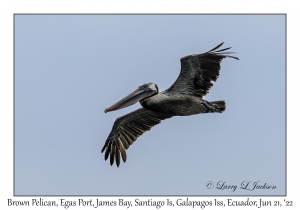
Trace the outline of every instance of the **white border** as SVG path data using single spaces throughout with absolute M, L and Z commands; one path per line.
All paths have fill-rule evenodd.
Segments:
M 144 1 L 102 1 L 98 0 L 90 1 L 64 1 L 60 0 L 44 1 L 33 0 L 25 1 L 17 0 L 13 1 L 3 0 L 0 3 L 0 25 L 1 29 L 0 50 L 0 136 L 0 159 L 1 167 L 0 191 L 0 209 L 7 209 L 7 199 L 20 200 L 30 200 L 34 197 L 14 197 L 13 194 L 13 14 L 16 13 L 287 13 L 287 53 L 288 57 L 287 62 L 287 98 L 288 102 L 287 111 L 287 152 L 288 167 L 287 188 L 287 197 L 261 197 L 265 200 L 277 201 L 290 200 L 294 202 L 294 207 L 300 206 L 298 201 L 300 184 L 298 180 L 299 170 L 299 126 L 296 121 L 299 117 L 299 74 L 300 70 L 299 68 L 297 51 L 299 47 L 299 10 L 295 1 L 259 1 L 255 0 L 249 1 L 224 1 L 220 0 L 216 1 L 190 1 L 186 0 L 182 1 L 163 1 L 153 0 L 148 2 Z M 214 200 L 214 197 L 192 197 L 191 200 Z M 45 200 L 55 200 L 60 204 L 60 197 L 41 197 Z M 107 200 L 117 200 L 117 197 L 101 197 L 98 199 Z M 246 200 L 248 197 L 227 197 L 235 200 Z M 65 199 L 73 200 L 77 200 L 79 197 L 65 197 Z M 167 198 L 153 197 L 153 200 L 166 200 Z M 217 199 L 226 202 L 226 197 L 217 197 Z M 126 199 L 134 201 L 135 197 L 125 197 Z M 250 197 L 250 200 L 259 200 L 259 197 Z M 171 200 L 176 201 L 179 197 L 170 197 Z M 78 209 L 81 207 L 72 207 L 72 209 Z M 85 200 L 89 200 L 89 197 L 84 197 Z M 139 198 L 146 200 L 146 197 Z M 24 209 L 20 207 L 17 209 Z

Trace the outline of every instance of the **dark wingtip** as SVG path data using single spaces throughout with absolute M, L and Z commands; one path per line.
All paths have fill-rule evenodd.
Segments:
M 114 162 L 114 158 L 112 154 L 110 154 L 110 165 L 112 166 Z
M 214 52 L 219 52 L 227 50 L 232 48 L 231 47 L 227 47 L 229 48 L 225 48 Z
M 215 47 L 209 51 L 208 52 L 214 51 L 215 50 L 222 46 L 224 43 L 223 41 L 222 43 Z
M 233 56 L 227 56 L 229 55 L 225 56 L 228 57 L 238 60 L 241 60 L 237 57 Z
M 107 113 L 108 112 L 106 108 L 104 111 L 104 113 Z
M 106 153 L 105 151 L 104 159 L 107 160 L 109 156 L 109 152 L 110 154 L 109 149 L 110 148 L 106 148 Z
M 212 53 L 218 55 L 222 55 L 226 57 L 235 58 L 233 59 L 239 60 L 239 58 L 238 57 L 227 55 L 229 54 L 236 53 L 234 52 L 223 52 L 232 48 L 230 47 L 226 48 L 215 51 L 216 49 L 220 48 L 223 44 L 225 42 L 223 42 L 211 50 L 209 51 L 208 52 L 208 53 Z

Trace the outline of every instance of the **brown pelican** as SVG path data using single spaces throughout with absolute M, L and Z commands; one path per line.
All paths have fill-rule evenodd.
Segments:
M 102 149 L 102 154 L 105 150 L 105 161 L 110 155 L 110 164 L 113 165 L 115 158 L 118 167 L 120 164 L 120 154 L 124 162 L 126 161 L 126 149 L 141 135 L 155 125 L 159 124 L 162 120 L 176 116 L 185 116 L 203 113 L 212 113 L 216 112 L 220 113 L 225 110 L 225 100 L 209 102 L 202 98 L 214 84 L 210 81 L 216 81 L 219 75 L 220 67 L 220 63 L 223 58 L 230 57 L 238 60 L 238 57 L 227 55 L 232 52 L 223 52 L 231 48 L 216 50 L 224 44 L 222 43 L 206 53 L 189 55 L 181 58 L 181 70 L 179 76 L 173 85 L 160 93 L 157 85 L 153 83 L 146 83 L 138 87 L 138 89 L 105 110 L 105 113 L 127 107 L 139 101 L 143 108 L 140 108 L 132 112 L 120 117 L 115 121 L 112 129 Z

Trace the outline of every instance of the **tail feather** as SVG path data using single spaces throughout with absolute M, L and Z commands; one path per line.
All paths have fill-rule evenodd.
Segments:
M 224 100 L 219 100 L 221 101 L 213 101 L 209 103 L 213 104 L 214 108 L 220 110 L 221 112 L 225 111 L 226 107 L 226 104 Z

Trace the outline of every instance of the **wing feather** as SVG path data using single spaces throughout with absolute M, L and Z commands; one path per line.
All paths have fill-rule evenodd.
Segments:
M 117 119 L 114 124 L 112 130 L 109 135 L 102 149 L 103 153 L 105 150 L 105 161 L 110 157 L 110 163 L 112 166 L 115 160 L 118 167 L 120 164 L 120 153 L 122 158 L 123 162 L 126 162 L 127 156 L 126 151 L 135 140 L 141 135 L 145 132 L 149 130 L 155 125 L 159 124 L 163 120 L 172 117 L 172 115 L 159 112 L 152 111 L 144 108 L 140 108 L 130 113 L 118 118 Z
M 121 136 L 120 134 L 120 137 L 122 144 L 126 150 L 127 149 L 129 148 L 129 144 L 125 136 L 126 134 L 125 135 L 123 131 Z
M 227 57 L 232 58 L 239 60 L 237 57 L 227 55 L 233 52 L 222 52 L 231 48 L 227 48 L 218 50 L 216 50 L 224 44 L 222 43 L 217 46 L 211 50 L 205 53 L 186 56 L 180 59 L 181 63 L 181 71 L 178 78 L 175 82 L 170 88 L 165 90 L 170 92 L 175 91 L 179 92 L 183 94 L 188 94 L 195 95 L 201 97 L 207 94 L 209 90 L 213 85 L 212 81 L 216 81 L 220 73 L 220 64 L 222 60 Z
M 119 150 L 120 150 L 123 161 L 125 162 L 127 157 L 126 155 L 126 151 L 123 145 L 123 144 L 120 139 L 118 139 L 119 143 Z

